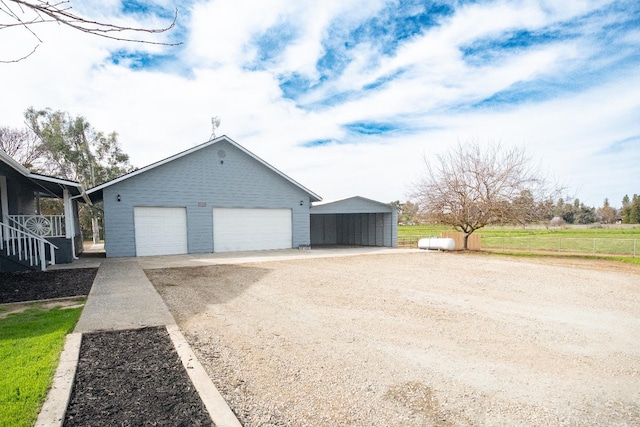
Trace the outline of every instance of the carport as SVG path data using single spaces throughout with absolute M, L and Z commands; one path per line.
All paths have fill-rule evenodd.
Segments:
M 312 246 L 333 245 L 397 247 L 397 212 L 391 205 L 357 196 L 333 202 L 313 204 L 310 210 L 310 237 Z

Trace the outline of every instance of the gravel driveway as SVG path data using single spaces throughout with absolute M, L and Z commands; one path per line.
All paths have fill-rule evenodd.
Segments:
M 640 269 L 593 261 L 559 261 L 510 259 L 493 255 L 424 252 L 411 253 L 149 270 L 147 274 L 165 300 L 186 337 L 213 380 L 245 427 L 257 426 L 588 425 L 640 425 Z

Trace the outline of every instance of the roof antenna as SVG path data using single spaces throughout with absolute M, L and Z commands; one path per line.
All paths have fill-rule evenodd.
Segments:
M 214 139 L 216 137 L 215 132 L 216 130 L 220 125 L 221 120 L 219 116 L 214 116 L 211 120 L 212 132 L 210 138 L 210 140 Z

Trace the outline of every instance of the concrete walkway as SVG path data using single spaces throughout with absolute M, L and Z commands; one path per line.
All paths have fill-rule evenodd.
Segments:
M 144 273 L 136 258 L 102 259 L 87 301 L 73 334 L 68 335 L 52 385 L 35 425 L 39 427 L 62 426 L 72 390 L 80 352 L 81 338 L 83 333 L 129 329 L 135 329 L 154 326 L 165 326 L 184 367 L 216 427 L 242 427 L 239 422 L 221 395 L 215 387 L 177 326 L 168 308 Z
M 74 331 L 80 333 L 111 330 L 133 329 L 152 326 L 174 325 L 175 321 L 168 308 L 143 271 L 136 258 L 122 258 L 118 259 L 106 259 L 102 261 L 94 282 L 84 309 Z

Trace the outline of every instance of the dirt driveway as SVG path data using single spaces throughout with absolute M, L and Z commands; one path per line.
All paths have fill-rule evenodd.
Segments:
M 481 255 L 425 252 L 389 255 L 379 255 L 181 268 L 146 271 L 217 386 L 245 426 L 408 426 L 449 425 L 640 425 L 640 269 L 590 264 L 565 265 Z

